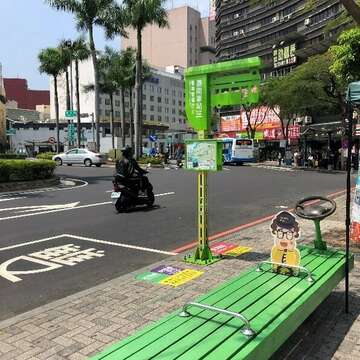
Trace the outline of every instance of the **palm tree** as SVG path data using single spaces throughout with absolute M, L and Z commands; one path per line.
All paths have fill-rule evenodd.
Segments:
M 64 60 L 60 51 L 58 48 L 47 48 L 40 51 L 38 56 L 39 62 L 40 60 L 40 65 L 39 69 L 40 73 L 45 73 L 53 77 L 54 83 L 55 104 L 56 122 L 56 136 L 57 144 L 56 148 L 58 154 L 60 151 L 59 144 L 60 146 L 59 126 L 59 107 L 58 94 L 57 79 L 63 70 L 63 66 Z
M 128 25 L 137 31 L 137 43 L 136 66 L 135 97 L 135 155 L 138 159 L 142 152 L 142 32 L 147 25 L 156 24 L 161 28 L 168 27 L 167 13 L 164 6 L 166 2 L 165 0 L 123 0 L 125 16 L 128 22 Z
M 66 86 L 66 110 L 71 110 L 70 91 L 69 73 L 69 69 L 70 65 L 72 67 L 71 46 L 71 41 L 67 40 L 61 40 L 61 41 L 58 47 L 60 52 L 61 52 L 63 60 L 63 71 L 65 72 Z
M 90 50 L 93 64 L 94 74 L 95 109 L 96 133 L 96 146 L 98 151 L 100 150 L 99 115 L 99 78 L 97 62 L 97 56 L 93 31 L 95 25 L 105 27 L 107 34 L 110 34 L 110 30 L 114 21 L 114 17 L 121 12 L 121 7 L 117 4 L 116 0 L 46 0 L 47 3 L 58 10 L 66 11 L 74 14 L 76 19 L 76 23 L 78 30 L 87 31 Z M 125 32 L 118 28 L 118 33 L 123 33 L 120 35 L 126 35 Z
M 77 118 L 77 137 L 78 147 L 82 146 L 81 145 L 81 119 L 80 96 L 79 73 L 79 62 L 86 60 L 90 57 L 90 50 L 85 41 L 82 37 L 81 37 L 76 40 L 72 42 L 71 47 L 72 57 L 75 61 L 75 86 L 76 90 Z

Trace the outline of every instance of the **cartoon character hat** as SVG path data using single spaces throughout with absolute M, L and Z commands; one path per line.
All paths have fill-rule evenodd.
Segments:
M 275 218 L 273 222 L 275 224 L 282 228 L 291 229 L 292 229 L 295 227 L 296 221 L 295 217 L 291 214 L 287 212 L 283 211 L 284 212 L 280 212 Z

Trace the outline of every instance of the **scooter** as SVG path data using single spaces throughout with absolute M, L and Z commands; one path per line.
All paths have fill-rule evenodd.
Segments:
M 134 182 L 133 186 L 129 187 L 121 182 L 121 176 L 115 175 L 113 182 L 113 191 L 111 195 L 112 202 L 118 212 L 125 212 L 133 210 L 135 207 L 139 206 L 152 207 L 155 201 L 155 197 L 153 191 L 153 187 L 144 174 L 143 176 L 146 180 L 142 179 L 138 181 Z M 146 184 L 142 189 L 142 184 Z

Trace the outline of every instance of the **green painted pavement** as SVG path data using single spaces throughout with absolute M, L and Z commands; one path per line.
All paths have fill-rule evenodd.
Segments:
M 224 315 L 196 308 L 190 309 L 192 316 L 188 318 L 182 318 L 178 316 L 179 310 L 94 357 L 93 359 L 120 360 L 176 359 L 187 360 L 205 359 L 209 360 L 244 359 L 267 359 L 326 297 L 344 276 L 345 253 L 332 250 L 322 251 L 307 247 L 301 247 L 302 265 L 308 268 L 312 272 L 315 279 L 315 283 L 309 283 L 304 275 L 297 277 L 292 277 L 276 274 L 270 271 L 258 272 L 253 268 L 202 297 L 197 301 L 232 311 L 240 312 L 249 319 L 252 327 L 258 335 L 251 339 L 244 336 L 239 330 L 243 325 L 239 319 L 231 318 Z

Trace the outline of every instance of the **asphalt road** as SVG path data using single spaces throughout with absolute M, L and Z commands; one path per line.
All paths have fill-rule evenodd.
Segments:
M 139 211 L 118 215 L 110 203 L 111 178 L 113 170 L 109 168 L 87 168 L 74 166 L 57 168 L 57 174 L 63 177 L 85 180 L 81 187 L 65 190 L 55 189 L 51 191 L 0 195 L 0 292 L 0 319 L 6 318 L 95 285 L 145 266 L 168 256 L 176 249 L 196 239 L 196 174 L 182 170 L 152 169 L 149 178 L 154 186 L 158 208 L 148 211 Z M 223 172 L 209 175 L 209 234 L 214 234 L 274 213 L 284 206 L 293 206 L 300 198 L 311 195 L 326 195 L 345 189 L 345 175 L 298 171 L 288 172 L 245 166 L 241 167 L 227 167 Z

